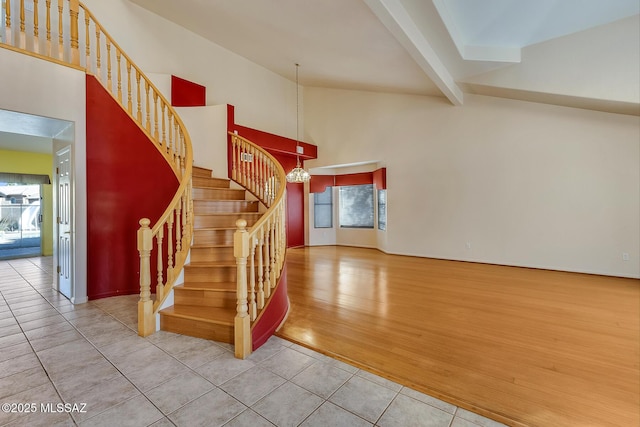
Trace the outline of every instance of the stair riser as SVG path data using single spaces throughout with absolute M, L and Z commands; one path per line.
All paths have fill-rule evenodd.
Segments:
M 206 199 L 229 200 L 245 200 L 245 190 L 239 189 L 217 188 L 193 188 L 192 193 L 194 199 Z
M 205 215 L 194 215 L 194 228 L 215 228 L 236 227 L 236 221 L 239 219 L 245 219 L 247 222 L 247 227 L 251 227 L 259 218 L 261 214 L 243 213 L 239 213 L 237 214 Z
M 194 166 L 193 165 L 192 172 L 192 176 L 195 177 L 204 177 L 208 178 L 212 177 L 212 170 L 210 169 L 202 168 Z
M 192 179 L 192 185 L 195 187 L 219 188 L 229 188 L 230 184 L 229 180 L 220 179 L 216 178 L 212 178 L 193 176 Z
M 233 344 L 234 340 L 234 335 L 233 326 L 214 324 L 191 319 L 186 319 L 178 317 L 170 316 L 160 313 L 160 328 L 165 331 L 222 342 Z
M 199 262 L 212 261 L 216 262 L 221 261 L 235 262 L 235 258 L 233 252 L 233 247 L 213 247 L 209 248 L 192 248 L 190 258 L 191 262 Z
M 194 213 L 199 214 L 224 213 L 252 212 L 254 213 L 258 212 L 258 201 L 229 201 L 207 200 L 194 200 L 193 204 L 194 208 Z
M 174 304 L 177 305 L 202 306 L 220 308 L 232 308 L 236 307 L 237 301 L 236 296 L 236 292 L 224 291 L 199 290 L 185 289 L 180 289 L 176 288 L 174 296 Z
M 185 282 L 235 282 L 237 275 L 237 266 L 223 266 L 201 267 L 185 266 Z
M 220 230 L 199 230 L 195 229 L 194 232 L 194 245 L 233 245 L 233 236 L 235 231 L 234 229 Z

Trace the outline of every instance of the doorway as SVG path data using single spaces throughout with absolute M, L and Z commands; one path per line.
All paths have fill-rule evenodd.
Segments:
M 25 184 L 21 182 L 0 182 L 0 259 L 42 255 L 42 195 L 42 189 L 40 184 Z
M 73 228 L 73 220 L 72 209 L 73 201 L 72 180 L 71 147 L 69 146 L 57 152 L 55 156 L 56 174 L 56 188 L 55 192 L 56 204 L 57 268 L 57 279 L 58 291 L 68 298 L 72 299 L 73 275 L 73 240 L 72 236 Z

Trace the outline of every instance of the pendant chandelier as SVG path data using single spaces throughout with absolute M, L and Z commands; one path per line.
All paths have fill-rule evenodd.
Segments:
M 296 167 L 289 172 L 286 176 L 287 182 L 292 183 L 302 183 L 309 182 L 310 178 L 310 174 L 305 170 L 301 166 L 299 154 L 300 153 L 299 148 L 300 148 L 299 141 L 299 93 L 298 72 L 299 64 L 295 63 L 296 69 Z

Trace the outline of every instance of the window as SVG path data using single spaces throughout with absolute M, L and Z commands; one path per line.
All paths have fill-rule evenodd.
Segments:
M 378 204 L 378 230 L 386 230 L 387 215 L 386 204 L 387 203 L 386 198 L 386 190 L 378 190 L 377 194 L 378 198 L 377 202 Z
M 373 187 L 372 183 L 367 185 L 347 186 L 342 186 L 339 190 L 339 219 L 341 228 L 374 228 L 374 214 Z
M 332 219 L 333 215 L 332 187 L 328 186 L 323 193 L 314 193 L 314 228 L 333 228 L 333 223 Z

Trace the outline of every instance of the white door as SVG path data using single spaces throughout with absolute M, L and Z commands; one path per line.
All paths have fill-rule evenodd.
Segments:
M 70 146 L 56 153 L 56 163 L 57 185 L 56 193 L 57 201 L 57 261 L 58 283 L 58 290 L 67 297 L 71 299 L 73 278 L 72 273 L 73 258 L 72 237 L 72 195 L 71 186 L 72 180 L 71 157 Z

